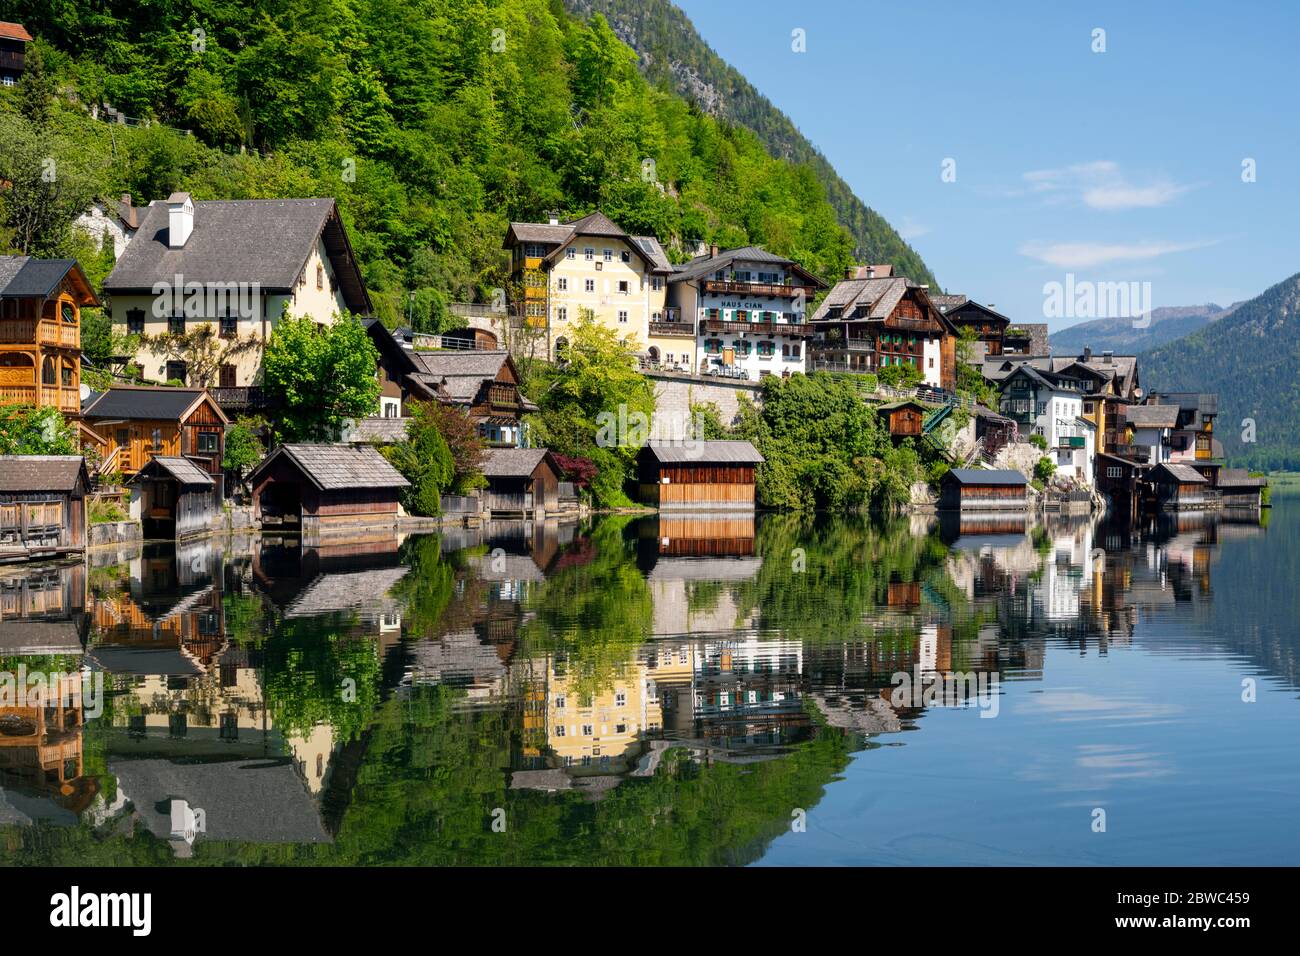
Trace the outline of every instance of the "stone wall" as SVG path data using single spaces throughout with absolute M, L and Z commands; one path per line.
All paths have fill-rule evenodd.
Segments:
M 691 405 L 712 403 L 718 407 L 723 424 L 734 424 L 740 407 L 737 395 L 742 395 L 758 406 L 762 405 L 761 384 L 757 382 L 657 372 L 649 372 L 646 376 L 651 379 L 655 389 L 656 403 L 656 430 L 670 427 L 675 435 L 689 419 Z
M 139 520 L 100 523 L 90 525 L 88 535 L 88 547 L 94 547 L 119 545 L 136 543 L 142 541 L 142 528 Z

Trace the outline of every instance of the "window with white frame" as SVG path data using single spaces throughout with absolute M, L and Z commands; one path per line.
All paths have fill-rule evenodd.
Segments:
M 585 291 L 590 293 L 595 291 L 595 283 L 593 279 L 586 279 L 584 285 Z
M 621 324 L 626 324 L 628 321 L 628 312 L 625 310 L 619 310 L 618 315 L 618 322 Z
M 594 247 L 584 247 L 584 259 L 588 261 L 593 260 L 594 256 Z

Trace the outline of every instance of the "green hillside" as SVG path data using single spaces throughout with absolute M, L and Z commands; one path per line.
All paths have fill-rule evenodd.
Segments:
M 651 80 L 695 101 L 707 112 L 753 130 L 772 154 L 810 167 L 823 186 L 841 222 L 852 232 L 856 245 L 856 257 L 863 262 L 892 263 L 901 274 L 939 289 L 938 283 L 918 253 L 909 246 L 885 219 L 865 204 L 841 178 L 827 159 L 801 134 L 790 119 L 755 88 L 741 73 L 724 61 L 703 40 L 688 17 L 669 0 L 563 0 L 570 11 L 585 18 L 597 13 L 605 16 L 619 36 L 639 53 L 641 69 Z
M 1142 382 L 1150 390 L 1216 391 L 1220 395 L 1216 433 L 1232 462 L 1264 469 L 1296 469 L 1300 464 L 1300 342 L 1300 273 L 1237 307 L 1233 313 L 1188 336 L 1152 350 L 1143 357 Z M 1250 437 L 1245 419 L 1254 420 L 1254 442 L 1242 440 Z
M 773 158 L 752 131 L 712 118 L 670 91 L 653 87 L 636 70 L 636 57 L 599 17 L 585 24 L 568 16 L 559 0 L 267 0 L 246 4 L 218 0 L 9 0 L 0 3 L 0 19 L 24 22 L 38 38 L 24 84 L 0 91 L 0 176 L 15 185 L 0 197 L 0 245 L 40 254 L 89 254 L 67 227 L 89 198 L 130 192 L 139 204 L 184 188 L 198 199 L 336 196 L 380 316 L 393 323 L 412 311 L 417 328 L 436 330 L 445 322 L 448 301 L 483 298 L 506 278 L 501 244 L 508 221 L 542 218 L 549 209 L 571 218 L 599 208 L 632 232 L 658 234 L 680 260 L 701 240 L 727 245 L 761 243 L 831 279 L 853 260 L 854 239 L 838 220 L 814 168 Z M 150 126 L 103 122 L 105 105 Z M 41 176 L 48 159 L 58 171 L 54 181 Z

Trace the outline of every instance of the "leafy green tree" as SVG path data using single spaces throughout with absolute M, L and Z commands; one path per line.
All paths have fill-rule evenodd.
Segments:
M 222 467 L 236 474 L 241 482 L 249 470 L 260 461 L 265 454 L 265 448 L 259 436 L 265 428 L 267 424 L 263 418 L 246 416 L 240 418 L 226 431 Z
M 81 455 L 75 430 L 57 409 L 50 407 L 35 408 L 30 406 L 7 404 L 0 404 L 0 454 L 13 455 Z
M 263 354 L 263 385 L 270 399 L 278 405 L 279 411 L 275 427 L 279 441 L 334 441 L 346 419 L 375 415 L 380 388 L 376 372 L 378 352 L 363 326 L 354 317 L 339 317 L 331 324 L 320 329 L 310 318 L 286 316 L 276 325 Z
M 440 494 L 451 487 L 455 476 L 455 462 L 451 450 L 438 427 L 438 420 L 428 402 L 413 402 L 406 440 L 384 448 L 381 452 L 411 484 L 404 494 L 406 510 L 418 515 L 433 516 L 440 514 Z

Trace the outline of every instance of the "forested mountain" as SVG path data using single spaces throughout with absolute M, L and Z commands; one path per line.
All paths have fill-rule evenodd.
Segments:
M 1300 308 L 1300 273 L 1240 305 L 1232 314 L 1196 332 L 1147 353 L 1142 363 L 1142 381 L 1147 390 L 1213 391 L 1219 393 L 1219 413 L 1215 430 L 1231 460 L 1261 468 L 1300 468 Z M 1242 441 L 1250 436 L 1245 418 L 1254 421 L 1254 441 Z
M 813 166 L 773 158 L 751 130 L 717 119 L 639 75 L 634 54 L 600 17 L 579 22 L 556 0 L 150 0 L 0 0 L 0 19 L 22 22 L 36 35 L 23 85 L 0 89 L 0 178 L 14 185 L 0 197 L 0 245 L 32 253 L 89 255 L 67 226 L 92 197 L 130 192 L 138 205 L 186 189 L 197 199 L 336 196 L 379 314 L 390 322 L 410 316 L 419 328 L 437 329 L 446 318 L 445 302 L 485 297 L 505 280 L 507 261 L 501 247 L 508 220 L 536 220 L 552 210 L 573 218 L 599 208 L 633 233 L 656 234 L 680 260 L 701 240 L 727 245 L 762 244 L 833 280 L 853 260 L 854 240 L 838 219 Z M 106 105 L 135 120 L 125 126 L 103 122 Z
M 899 273 L 938 289 L 935 278 L 921 258 L 880 215 L 866 205 L 841 178 L 827 159 L 802 135 L 791 120 L 756 89 L 741 73 L 724 61 L 703 40 L 688 17 L 669 0 L 563 0 L 566 8 L 585 19 L 596 13 L 603 14 L 620 38 L 638 52 L 641 71 L 652 81 L 672 89 L 695 102 L 708 113 L 752 129 L 772 154 L 809 166 L 823 185 L 841 223 L 847 226 L 856 241 L 858 261 L 892 263 Z
M 1192 333 L 1231 314 L 1242 303 L 1235 303 L 1225 308 L 1216 304 L 1176 307 L 1163 307 L 1152 310 L 1149 325 L 1144 328 L 1134 328 L 1133 318 L 1111 318 L 1090 320 L 1076 324 L 1051 335 L 1050 340 L 1053 351 L 1062 353 L 1081 352 L 1086 345 L 1097 351 L 1109 350 L 1124 354 L 1138 354 Z

